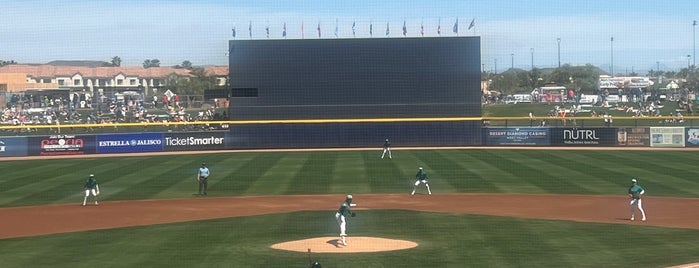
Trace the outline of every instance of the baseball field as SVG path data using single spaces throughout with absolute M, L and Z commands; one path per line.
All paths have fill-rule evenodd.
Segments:
M 699 262 L 699 178 L 696 150 L 646 150 L 500 149 L 464 148 L 441 149 L 395 148 L 392 159 L 380 159 L 381 149 L 298 151 L 276 151 L 220 152 L 205 154 L 86 156 L 78 158 L 6 159 L 0 163 L 0 258 L 2 267 L 308 267 L 308 253 L 273 249 L 275 243 L 338 235 L 338 226 L 333 215 L 346 194 L 353 194 L 357 216 L 348 221 L 348 249 L 354 247 L 352 237 L 372 237 L 411 241 L 418 245 L 409 249 L 363 253 L 312 253 L 311 258 L 328 267 L 662 267 Z M 640 185 L 647 189 L 643 204 L 649 219 L 645 222 L 629 220 L 627 191 L 632 177 L 638 177 Z M 89 174 L 95 174 L 100 186 L 99 205 L 82 206 L 83 184 Z M 197 196 L 196 172 L 202 162 L 206 162 L 211 171 L 208 197 Z M 421 187 L 415 196 L 410 196 L 417 167 L 423 167 L 430 177 L 431 196 Z

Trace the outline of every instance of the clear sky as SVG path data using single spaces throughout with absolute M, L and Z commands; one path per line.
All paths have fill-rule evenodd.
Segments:
M 615 73 L 636 71 L 642 74 L 659 65 L 661 70 L 676 70 L 687 65 L 689 55 L 693 57 L 693 20 L 699 20 L 699 5 L 696 0 L 637 1 L 587 0 L 523 0 L 513 1 L 475 0 L 397 0 L 391 1 L 369 0 L 338 1 L 330 0 L 209 0 L 195 1 L 117 0 L 18 1 L 0 0 L 0 59 L 17 61 L 21 63 L 43 63 L 54 60 L 109 60 L 114 56 L 120 56 L 123 65 L 140 65 L 146 59 L 159 59 L 163 66 L 176 65 L 187 59 L 195 65 L 227 65 L 226 48 L 235 26 L 237 39 L 250 39 L 248 27 L 252 25 L 252 39 L 267 39 L 265 27 L 270 29 L 269 38 L 282 38 L 283 24 L 287 24 L 287 38 L 300 39 L 303 22 L 303 38 L 318 38 L 316 29 L 320 23 L 322 38 L 333 38 L 337 22 L 338 38 L 354 38 L 351 25 L 355 23 L 356 38 L 369 37 L 369 26 L 373 27 L 373 38 L 384 37 L 388 23 L 391 38 L 402 38 L 402 28 L 405 20 L 408 37 L 419 37 L 422 24 L 425 36 L 437 36 L 437 27 L 441 25 L 441 36 L 455 36 L 451 29 L 458 17 L 460 36 L 481 36 L 482 62 L 487 70 L 494 71 L 496 59 L 498 72 L 511 67 L 529 69 L 533 58 L 535 67 L 555 67 L 558 63 L 558 37 L 560 41 L 561 62 L 576 65 L 590 63 L 608 70 L 613 57 Z M 472 20 L 476 27 L 467 29 Z

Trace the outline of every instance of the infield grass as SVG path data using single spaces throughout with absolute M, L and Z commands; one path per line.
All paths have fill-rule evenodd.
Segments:
M 625 195 L 631 177 L 638 176 L 649 195 L 698 198 L 699 194 L 699 171 L 695 167 L 698 159 L 693 151 L 588 151 L 566 150 L 468 150 L 395 150 L 393 159 L 380 159 L 381 150 L 322 152 L 256 152 L 161 156 L 129 156 L 109 158 L 55 159 L 23 161 L 0 161 L 0 206 L 16 206 L 82 202 L 82 184 L 91 172 L 97 176 L 104 201 L 142 199 L 187 198 L 196 192 L 195 173 L 201 162 L 206 162 L 212 171 L 209 196 L 372 193 L 410 193 L 416 168 L 422 165 L 431 177 L 430 185 L 436 193 L 476 192 L 489 193 L 527 193 Z M 420 244 L 417 248 L 391 252 L 360 254 L 313 254 L 326 267 L 659 267 L 699 261 L 698 230 L 663 228 L 632 225 L 604 224 L 389 210 L 364 210 L 349 226 L 351 235 L 411 240 Z M 272 250 L 268 246 L 279 242 L 323 236 L 335 236 L 337 226 L 330 210 L 302 212 L 92 231 L 0 240 L 1 267 L 304 267 L 308 262 L 306 254 Z
M 697 261 L 698 245 L 689 238 L 699 236 L 699 230 L 672 229 L 631 225 L 582 223 L 495 217 L 387 210 L 383 211 L 364 211 L 349 223 L 349 229 L 355 236 L 373 236 L 410 240 L 420 244 L 417 248 L 390 252 L 355 254 L 313 254 L 314 258 L 327 267 L 586 267 L 653 267 Z M 302 212 L 149 226 L 0 240 L 0 257 L 3 261 L 3 267 L 304 267 L 308 262 L 306 253 L 285 252 L 268 248 L 273 244 L 285 241 L 335 235 L 336 222 L 328 211 Z

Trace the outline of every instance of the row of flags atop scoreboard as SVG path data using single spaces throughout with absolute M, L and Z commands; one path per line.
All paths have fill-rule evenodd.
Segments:
M 452 33 L 458 36 L 459 32 L 459 20 L 457 17 L 452 29 Z M 282 31 L 282 37 L 287 38 L 287 23 L 284 21 Z M 407 36 L 408 30 L 405 19 L 403 23 L 402 32 L 403 36 Z M 355 20 L 352 24 L 352 36 L 355 37 L 357 30 L 357 25 Z M 316 28 L 318 38 L 322 37 L 321 27 L 321 23 L 319 22 Z M 374 26 L 373 22 L 369 24 L 369 35 L 372 36 L 374 35 Z M 335 27 L 334 32 L 335 37 L 339 36 L 338 20 L 336 19 Z M 248 26 L 249 37 L 252 38 L 253 31 L 252 20 Z M 424 24 L 421 22 L 419 32 L 420 36 L 424 36 L 425 32 Z M 442 33 L 441 22 L 441 18 L 439 21 L 437 28 L 437 33 L 440 37 Z M 266 37 L 269 38 L 270 36 L 270 29 L 269 22 L 265 28 Z M 386 24 L 385 37 L 390 35 L 390 26 L 388 22 Z M 475 19 L 472 19 L 468 27 L 468 31 L 475 27 Z M 235 38 L 237 37 L 237 28 L 235 25 L 232 29 L 232 37 Z M 301 37 L 304 38 L 304 22 L 301 22 Z

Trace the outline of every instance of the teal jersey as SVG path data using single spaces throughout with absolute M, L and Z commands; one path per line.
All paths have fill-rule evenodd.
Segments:
M 346 217 L 352 216 L 351 215 L 350 203 L 346 201 L 342 203 L 338 210 L 338 213 Z
M 418 171 L 415 176 L 416 180 L 428 180 L 429 178 L 426 172 L 422 171 Z
M 631 186 L 628 191 L 628 194 L 631 194 L 632 198 L 638 199 L 639 197 L 640 199 L 641 194 L 644 190 L 640 185 L 636 184 Z
M 95 189 L 97 185 L 97 181 L 93 178 L 89 178 L 85 183 L 84 186 L 85 189 Z

